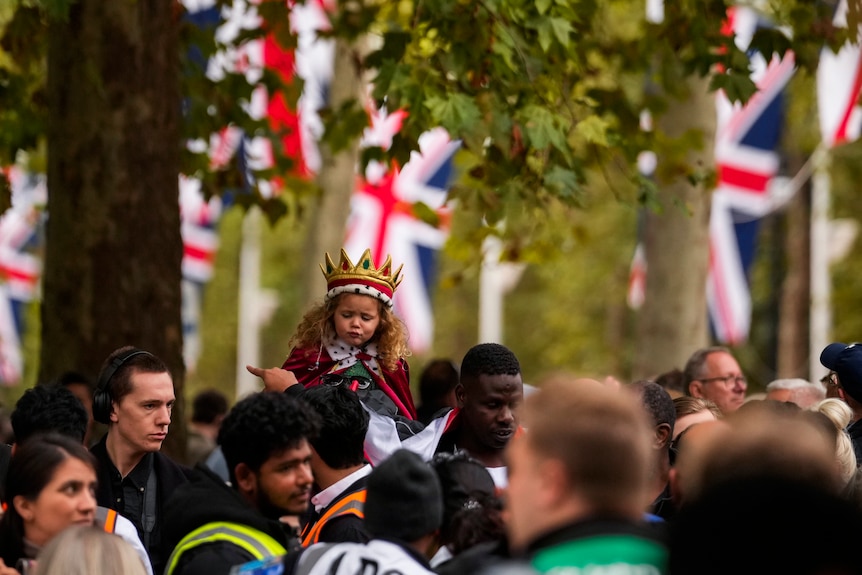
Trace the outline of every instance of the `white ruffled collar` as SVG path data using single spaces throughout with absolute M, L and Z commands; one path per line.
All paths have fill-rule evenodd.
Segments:
M 378 376 L 383 377 L 377 359 L 377 346 L 375 342 L 370 342 L 361 347 L 352 346 L 335 336 L 331 336 L 326 343 L 325 346 L 329 355 L 337 364 L 332 368 L 331 372 L 339 372 L 361 361 Z

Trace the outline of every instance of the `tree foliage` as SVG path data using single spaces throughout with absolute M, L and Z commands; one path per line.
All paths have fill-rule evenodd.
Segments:
M 756 90 L 749 77 L 748 58 L 723 30 L 728 0 L 684 0 L 666 3 L 663 22 L 647 22 L 642 1 L 629 0 L 400 0 L 396 2 L 341 0 L 331 15 L 332 27 L 328 34 L 349 40 L 372 36 L 378 46 L 368 54 L 355 51 L 356 67 L 373 73 L 373 99 L 379 104 L 407 109 L 410 115 L 389 151 L 366 150 L 365 158 L 390 156 L 404 163 L 422 130 L 440 124 L 464 142 L 462 164 L 466 175 L 452 191 L 462 207 L 476 210 L 492 226 L 521 204 L 547 206 L 552 198 L 577 207 L 582 201 L 587 171 L 596 166 L 620 170 L 633 185 L 623 195 L 649 203 L 650 187 L 632 167 L 640 150 L 665 146 L 687 146 L 688 142 L 664 141 L 640 130 L 640 114 L 647 109 L 655 116 L 665 113 L 688 75 L 710 76 L 712 89 L 724 89 L 732 100 L 745 101 Z M 203 63 L 217 53 L 231 55 L 237 44 L 269 34 L 287 49 L 296 45 L 284 1 L 267 0 L 255 6 L 263 21 L 227 38 L 216 38 L 212 29 L 183 21 L 182 36 L 184 139 L 200 143 L 226 125 L 237 125 L 250 134 L 272 139 L 276 164 L 258 176 L 280 178 L 287 192 L 303 196 L 314 191 L 303 178 L 295 178 L 294 159 L 281 152 L 280 134 L 265 120 L 248 115 L 253 89 L 259 84 L 294 105 L 301 92 L 302 80 L 286 80 L 265 69 L 253 85 L 244 72 L 224 67 L 216 78 L 206 74 Z M 66 17 L 73 0 L 13 0 L 0 14 L 0 23 L 5 22 L 0 49 L 0 159 L 9 163 L 18 150 L 35 149 L 45 132 L 44 57 L 46 21 Z M 767 6 L 780 28 L 758 31 L 751 43 L 763 53 L 783 54 L 792 48 L 800 66 L 813 69 L 823 43 L 836 48 L 854 35 L 859 19 L 859 0 L 851 0 L 847 29 L 831 26 L 831 3 L 802 0 L 775 0 Z M 213 169 L 202 146 L 184 149 L 183 172 L 202 178 L 207 194 L 248 186 L 233 165 Z M 361 101 L 321 112 L 326 125 L 325 141 L 336 151 L 359 137 L 366 124 Z M 270 200 L 252 196 L 274 220 L 300 204 Z M 218 0 L 217 6 L 226 12 L 244 5 L 240 0 Z
M 372 38 L 374 48 L 369 52 L 353 47 L 350 54 L 358 72 L 372 74 L 374 103 L 408 110 L 409 116 L 389 151 L 367 149 L 363 158 L 405 160 L 423 130 L 441 124 L 464 143 L 458 162 L 462 177 L 451 192 L 462 210 L 475 221 L 464 229 L 461 246 L 478 246 L 482 236 L 502 230 L 507 237 L 506 258 L 540 262 L 549 243 L 541 231 L 546 213 L 557 208 L 586 209 L 591 178 L 602 177 L 617 198 L 658 208 L 654 186 L 639 175 L 633 164 L 640 150 L 654 149 L 670 161 L 661 165 L 666 177 L 708 182 L 709 167 L 688 165 L 684 152 L 703 143 L 701 134 L 682 131 L 679 137 L 641 131 L 640 118 L 645 109 L 656 118 L 671 112 L 690 76 L 708 77 L 712 89 L 724 89 L 732 99 L 746 100 L 755 90 L 748 74 L 748 60 L 722 29 L 728 0 L 681 0 L 666 3 L 663 22 L 647 22 L 641 0 L 396 0 L 341 0 L 332 13 L 329 35 L 348 42 Z M 286 194 L 280 198 L 264 198 L 259 194 L 242 195 L 243 201 L 260 203 L 271 219 L 279 219 L 290 209 L 300 210 L 314 186 L 294 176 L 292 159 L 280 151 L 280 134 L 268 123 L 247 113 L 254 88 L 245 74 L 227 68 L 215 77 L 206 75 L 203 63 L 217 53 L 229 54 L 236 44 L 269 33 L 287 48 L 297 41 L 288 25 L 286 2 L 267 0 L 256 4 L 265 25 L 249 27 L 228 40 L 183 20 L 177 60 L 182 64 L 182 141 L 200 143 L 223 126 L 232 125 L 273 140 L 277 164 L 258 175 L 281 178 Z M 47 111 L 45 60 L 48 23 L 68 19 L 74 0 L 11 0 L 0 4 L 0 161 L 11 162 L 20 150 L 35 151 L 44 147 Z M 860 0 L 851 0 L 847 29 L 831 26 L 831 3 L 806 0 L 774 0 L 768 4 L 769 15 L 783 28 L 758 32 L 752 41 L 763 53 L 784 53 L 791 48 L 800 67 L 814 69 L 822 45 L 836 48 L 857 34 Z M 182 149 L 182 172 L 200 177 L 207 193 L 218 194 L 227 189 L 250 186 L 232 165 L 213 169 L 202 145 Z M 356 101 L 320 111 L 325 123 L 324 141 L 333 151 L 348 148 L 365 126 L 364 102 Z M 263 71 L 258 84 L 282 94 L 289 105 L 295 104 L 303 84 Z M 217 0 L 224 11 L 237 7 L 240 0 Z M 176 18 L 184 18 L 183 10 L 177 5 Z

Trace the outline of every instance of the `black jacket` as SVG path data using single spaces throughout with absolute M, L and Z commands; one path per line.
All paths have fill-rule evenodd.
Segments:
M 161 452 L 154 452 L 153 469 L 156 475 L 157 494 L 156 523 L 151 534 L 148 550 L 154 573 L 159 574 L 163 572 L 165 561 L 172 548 L 166 546 L 162 543 L 167 501 L 179 486 L 188 483 L 191 469 L 175 462 Z M 107 452 L 105 436 L 90 449 L 98 462 L 97 472 L 98 484 L 96 495 L 98 505 L 116 510 L 131 521 L 137 527 L 142 543 L 144 539 L 140 517 L 130 517 L 117 508 L 116 502 L 119 495 L 113 492 L 112 473 L 117 471 Z
M 318 541 L 331 543 L 350 542 L 364 543 L 372 539 L 365 526 L 364 513 L 362 518 L 352 514 L 344 514 L 330 519 L 326 522 L 320 532 Z M 333 507 L 349 495 L 365 490 L 367 486 L 367 475 L 354 482 L 318 513 L 314 513 L 311 519 L 309 529 Z
M 166 547 L 173 550 L 183 537 L 199 527 L 214 521 L 238 523 L 266 533 L 277 541 L 288 551 L 298 549 L 298 541 L 289 526 L 265 517 L 246 503 L 239 493 L 206 467 L 200 464 L 194 468 L 191 481 L 176 490 L 169 502 L 163 529 L 163 541 Z M 183 553 L 173 575 L 228 575 L 231 567 L 256 559 L 243 549 L 229 542 L 218 541 L 193 548 Z

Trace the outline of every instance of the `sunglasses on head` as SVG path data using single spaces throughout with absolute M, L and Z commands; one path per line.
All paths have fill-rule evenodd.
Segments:
M 326 374 L 321 377 L 321 382 L 326 385 L 337 387 L 338 386 L 343 386 L 355 391 L 358 390 L 364 390 L 370 388 L 373 382 L 370 378 L 363 376 L 336 374 Z

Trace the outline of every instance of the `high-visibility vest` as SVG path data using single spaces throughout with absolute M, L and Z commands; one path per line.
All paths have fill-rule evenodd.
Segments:
M 183 553 L 200 545 L 223 541 L 228 542 L 241 548 L 250 554 L 254 561 L 287 554 L 287 550 L 276 540 L 266 533 L 242 524 L 216 521 L 206 524 L 187 534 L 176 546 L 168 559 L 166 575 L 171 575 L 177 566 Z
M 317 522 L 305 526 L 300 536 L 303 547 L 318 543 L 321 531 L 327 522 L 337 517 L 351 514 L 361 519 L 364 519 L 364 506 L 366 498 L 366 489 L 361 490 L 350 494 L 343 499 L 339 501 L 323 514 Z

